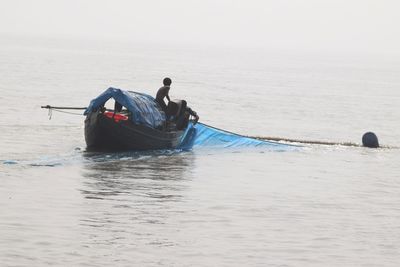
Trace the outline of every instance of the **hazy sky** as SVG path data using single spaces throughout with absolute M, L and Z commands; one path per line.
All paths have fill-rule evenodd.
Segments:
M 299 48 L 325 50 L 326 49 L 374 51 L 389 51 L 399 53 L 400 47 L 400 1 L 392 0 L 254 0 L 116 0 L 0 0 L 0 33 L 35 34 L 54 36 L 69 36 L 134 41 L 168 43 L 187 43 L 248 46 L 259 46 L 275 48 Z

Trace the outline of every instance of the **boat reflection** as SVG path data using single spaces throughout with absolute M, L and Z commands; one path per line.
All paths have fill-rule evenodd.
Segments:
M 133 195 L 138 194 L 144 194 L 150 197 L 170 199 L 174 196 L 178 197 L 183 185 L 179 182 L 190 178 L 191 170 L 193 166 L 194 154 L 189 152 L 181 153 L 170 151 L 154 151 L 152 152 L 144 152 L 112 153 L 108 154 L 100 153 L 85 153 L 84 157 L 86 161 L 83 172 L 83 177 L 87 178 L 84 182 L 86 186 L 82 192 L 86 198 L 96 198 L 101 199 L 116 195 L 127 194 Z M 167 194 L 162 194 L 162 192 L 170 192 Z

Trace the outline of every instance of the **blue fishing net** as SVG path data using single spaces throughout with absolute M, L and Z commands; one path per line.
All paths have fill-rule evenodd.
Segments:
M 182 149 L 187 150 L 198 147 L 215 147 L 226 148 L 249 147 L 266 147 L 281 150 L 293 149 L 299 146 L 261 140 L 244 136 L 219 129 L 200 123 L 195 124 L 197 125 L 190 124 L 183 139 L 179 148 Z

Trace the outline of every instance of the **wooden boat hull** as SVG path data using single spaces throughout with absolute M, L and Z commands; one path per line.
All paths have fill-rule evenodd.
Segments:
M 121 120 L 117 122 L 112 118 L 107 117 L 101 111 L 96 111 L 88 114 L 85 120 L 85 138 L 87 146 L 87 150 L 92 151 L 125 151 L 146 150 L 169 149 L 173 149 L 179 146 L 185 131 L 166 131 L 155 129 L 142 125 L 136 125 L 130 120 Z

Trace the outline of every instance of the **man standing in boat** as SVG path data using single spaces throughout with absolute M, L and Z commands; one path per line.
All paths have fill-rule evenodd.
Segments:
M 159 104 L 166 115 L 168 120 L 171 116 L 172 115 L 177 117 L 176 120 L 177 127 L 180 129 L 186 128 L 189 121 L 190 116 L 194 117 L 193 123 L 196 124 L 199 119 L 199 117 L 195 111 L 188 107 L 186 101 L 184 100 L 178 101 L 180 102 L 182 106 L 182 111 L 178 113 L 180 114 L 175 114 L 177 111 L 173 114 L 171 114 L 171 110 L 168 110 L 168 105 L 164 102 L 164 98 L 167 98 L 169 104 L 169 102 L 171 102 L 169 95 L 170 86 L 172 82 L 170 78 L 164 78 L 163 83 L 164 86 L 159 89 L 156 95 L 156 100 Z
M 169 94 L 170 86 L 172 82 L 170 78 L 164 78 L 163 82 L 163 86 L 159 89 L 156 95 L 156 100 L 159 104 L 164 112 L 168 111 L 167 110 L 167 105 L 164 101 L 164 98 L 168 98 L 167 99 L 169 103 L 170 99 Z

